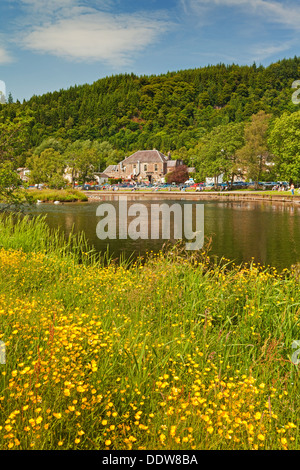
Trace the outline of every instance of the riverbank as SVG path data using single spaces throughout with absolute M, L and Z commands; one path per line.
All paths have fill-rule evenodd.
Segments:
M 148 257 L 143 264 L 136 262 L 128 266 L 113 263 L 103 264 L 84 248 L 75 252 L 69 242 L 66 247 L 58 236 L 53 243 L 53 235 L 41 219 L 23 220 L 17 229 L 8 218 L 1 220 L 0 241 L 0 339 L 5 346 L 6 362 L 0 365 L 0 449 L 45 450 L 193 450 L 300 449 L 299 368 L 290 358 L 298 352 L 292 346 L 293 341 L 299 339 L 299 270 L 278 272 L 274 269 L 259 268 L 256 264 L 237 266 L 224 259 L 222 263 L 213 262 L 206 251 L 187 253 L 179 246 Z
M 130 198 L 151 199 L 168 199 L 193 200 L 197 201 L 206 200 L 223 201 L 221 202 L 232 201 L 268 201 L 298 204 L 300 204 L 300 195 L 293 195 L 288 192 L 277 192 L 267 191 L 263 192 L 245 191 L 216 192 L 212 191 L 195 192 L 189 191 L 129 191 L 124 190 L 112 191 L 106 190 L 104 191 L 86 191 L 84 192 L 89 201 L 101 200 L 106 199 L 107 196 L 114 196 L 125 195 Z
M 129 198 L 136 199 L 168 199 L 193 200 L 197 201 L 206 200 L 220 201 L 224 202 L 229 201 L 262 201 L 279 202 L 296 204 L 300 204 L 300 195 L 297 194 L 293 195 L 289 192 L 256 191 L 232 191 L 228 192 L 222 191 L 217 192 L 211 191 L 196 192 L 194 191 L 169 191 L 163 190 L 157 191 L 137 190 L 139 191 L 121 190 L 115 191 L 111 190 L 95 191 L 85 191 L 69 189 L 67 190 L 41 190 L 31 189 L 27 191 L 31 197 L 33 202 L 49 203 L 58 202 L 64 203 L 71 202 L 86 202 L 91 201 L 104 200 L 111 196 L 116 196 L 125 195 Z

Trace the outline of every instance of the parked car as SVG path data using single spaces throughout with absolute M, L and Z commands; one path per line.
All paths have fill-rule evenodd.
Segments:
M 246 189 L 249 185 L 249 184 L 243 181 L 234 181 L 232 184 L 232 189 Z

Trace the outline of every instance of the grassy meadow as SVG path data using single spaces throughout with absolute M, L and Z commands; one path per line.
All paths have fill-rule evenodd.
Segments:
M 105 255 L 101 257 L 88 248 L 83 237 L 70 236 L 67 241 L 57 232 L 51 232 L 42 218 L 13 220 L 12 216 L 2 216 L 0 226 L 0 339 L 5 344 L 6 362 L 0 365 L 0 449 L 44 450 L 65 449 L 155 450 L 224 449 L 299 449 L 299 367 L 291 361 L 293 340 L 300 340 L 299 321 L 299 271 L 297 267 L 281 272 L 252 264 L 237 266 L 226 260 L 212 261 L 207 250 L 187 253 L 178 245 L 129 264 L 115 262 Z
M 82 192 L 78 190 L 74 189 L 62 189 L 58 190 L 44 189 L 38 190 L 40 189 L 29 189 L 27 192 L 33 202 L 37 202 L 39 200 L 43 202 L 52 202 L 56 201 L 63 202 L 84 202 L 88 201 L 88 197 Z

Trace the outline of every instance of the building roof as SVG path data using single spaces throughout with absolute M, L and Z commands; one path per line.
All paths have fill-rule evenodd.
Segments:
M 167 162 L 167 166 L 169 167 L 173 167 L 177 166 L 177 160 L 168 160 Z
M 167 161 L 167 157 L 156 149 L 152 150 L 141 150 L 134 153 L 128 157 L 123 160 L 121 163 L 125 165 L 129 163 L 133 163 L 133 164 L 138 162 L 143 163 L 156 163 L 165 162 Z
M 118 165 L 110 165 L 105 169 L 104 173 L 115 171 L 119 170 L 118 169 Z

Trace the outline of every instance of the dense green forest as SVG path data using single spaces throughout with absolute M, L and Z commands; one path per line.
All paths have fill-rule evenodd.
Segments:
M 28 158 L 49 138 L 62 142 L 63 147 L 79 141 L 103 143 L 111 149 L 101 163 L 102 167 L 108 162 L 118 161 L 136 150 L 156 148 L 165 153 L 171 151 L 173 157 L 180 157 L 189 165 L 201 165 L 201 159 L 197 150 L 202 140 L 222 126 L 249 122 L 253 115 L 263 111 L 270 119 L 270 127 L 274 126 L 277 118 L 299 112 L 300 107 L 292 102 L 292 83 L 300 77 L 300 57 L 285 59 L 266 67 L 256 65 L 246 66 L 218 64 L 194 69 L 171 72 L 158 76 L 139 76 L 132 74 L 122 74 L 101 79 L 92 84 L 81 85 L 31 98 L 23 103 L 11 101 L 0 106 L 0 157 L 2 161 L 7 159 L 14 160 L 19 167 L 25 165 Z

